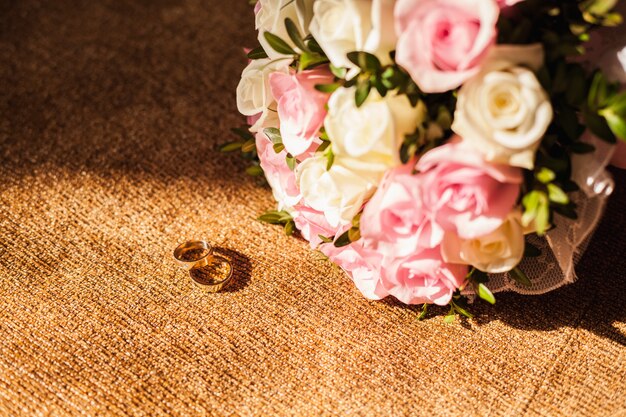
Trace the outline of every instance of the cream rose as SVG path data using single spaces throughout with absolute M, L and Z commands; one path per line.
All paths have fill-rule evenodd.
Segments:
M 497 47 L 488 59 L 480 73 L 466 82 L 459 91 L 452 130 L 485 155 L 486 160 L 531 169 L 534 165 L 535 153 L 553 117 L 553 110 L 548 96 L 533 73 L 543 62 L 543 51 L 540 46 L 533 45 L 524 47 L 512 46 Z
M 334 228 L 342 225 L 349 224 L 354 217 L 359 211 L 366 200 L 373 194 L 380 178 L 380 174 L 367 171 L 358 171 L 350 168 L 350 161 L 345 158 L 336 157 L 331 169 L 327 170 L 327 158 L 321 155 L 317 155 L 300 163 L 296 170 L 296 177 L 299 188 L 305 203 L 312 208 L 323 213 L 330 226 Z
M 400 164 L 399 149 L 406 134 L 414 132 L 418 125 L 423 122 L 427 111 L 421 101 L 414 108 L 405 95 L 394 95 L 390 94 L 383 98 L 376 91 L 372 91 L 363 105 L 357 108 L 355 102 L 355 87 L 337 89 L 331 96 L 328 103 L 328 112 L 324 125 L 327 133 L 331 141 L 334 154 L 340 157 L 350 158 L 348 163 L 355 165 L 355 168 L 376 171 L 385 171 Z
M 355 67 L 347 58 L 346 53 L 354 51 L 364 51 L 374 54 L 384 63 L 391 63 L 389 52 L 395 48 L 397 38 L 395 34 L 393 12 L 395 0 L 375 0 L 371 1 L 355 0 L 318 0 L 314 5 L 314 14 L 310 27 L 311 32 L 334 66 L 351 68 Z
M 471 265 L 482 271 L 490 273 L 501 273 L 509 271 L 515 267 L 522 259 L 525 245 L 524 232 L 521 222 L 521 215 L 520 211 L 514 211 L 498 229 L 484 236 L 465 240 L 460 238 L 454 233 L 445 233 L 441 248 L 443 259 L 449 263 Z
M 236 91 L 237 97 L 237 106 L 240 113 L 246 116 L 260 116 L 253 125 L 250 130 L 254 132 L 258 131 L 265 121 L 268 116 L 270 106 L 274 103 L 269 78 L 270 74 L 276 72 L 288 73 L 288 68 L 289 62 L 286 60 L 257 59 L 259 60 L 252 60 L 243 71 Z
M 314 0 L 259 0 L 258 5 L 259 9 L 255 17 L 255 25 L 258 32 L 258 38 L 259 42 L 270 58 L 274 59 L 284 56 L 273 50 L 265 38 L 264 33 L 269 32 L 275 34 L 296 49 L 289 37 L 285 25 L 285 19 L 290 18 L 296 25 L 301 35 L 304 36 L 309 35 L 308 28 L 312 17 Z

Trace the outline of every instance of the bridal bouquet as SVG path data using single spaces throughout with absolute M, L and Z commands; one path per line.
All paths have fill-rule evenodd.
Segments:
M 259 220 L 284 226 L 289 235 L 295 231 L 348 274 L 365 297 L 376 300 L 391 295 L 406 304 L 423 304 L 423 317 L 429 304 L 450 305 L 447 321 L 459 314 L 471 316 L 466 307 L 467 296 L 495 302 L 493 293 L 507 289 L 525 293 L 542 293 L 575 279 L 573 268 L 602 212 L 604 201 L 614 186 L 605 170 L 616 140 L 626 138 L 626 94 L 588 61 L 585 48 L 597 28 L 617 26 L 622 22 L 612 0 L 259 0 L 254 8 L 259 45 L 247 53 L 249 61 L 237 89 L 237 109 L 249 119 L 246 129 L 235 129 L 241 139 L 223 146 L 224 151 L 241 150 L 250 161 L 249 174 L 264 174 L 279 207 L 262 215 Z

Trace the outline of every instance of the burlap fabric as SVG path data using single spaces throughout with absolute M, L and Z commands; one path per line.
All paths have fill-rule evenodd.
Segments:
M 343 274 L 317 259 L 305 242 L 285 236 L 280 229 L 255 222 L 255 217 L 273 204 L 269 190 L 245 176 L 241 160 L 218 153 L 216 144 L 230 139 L 229 128 L 243 122 L 236 112 L 234 91 L 245 60 L 240 47 L 254 44 L 253 19 L 245 0 L 225 2 L 202 0 L 70 1 L 0 0 L 0 416 L 213 416 L 417 415 L 492 416 L 626 416 L 626 242 L 626 172 L 614 170 L 619 188 L 579 270 L 579 282 L 544 296 L 499 295 L 496 307 L 476 304 L 477 320 L 446 325 L 439 316 L 418 323 L 415 310 L 391 301 L 366 302 Z M 208 237 L 236 262 L 236 282 L 227 291 L 213 295 L 197 292 L 171 259 L 171 251 L 179 242 L 192 237 Z

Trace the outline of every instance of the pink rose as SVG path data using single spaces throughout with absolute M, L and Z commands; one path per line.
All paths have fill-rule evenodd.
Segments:
M 396 60 L 411 76 L 421 90 L 427 93 L 444 92 L 458 87 L 466 80 L 478 72 L 483 59 L 496 39 L 496 25 L 499 15 L 499 8 L 496 0 L 398 0 L 394 10 L 396 31 L 399 38 L 396 49 Z
M 447 144 L 433 149 L 423 155 L 416 165 L 421 183 L 421 203 L 435 225 L 446 231 L 454 232 L 463 239 L 471 239 L 485 235 L 494 231 L 503 223 L 516 204 L 522 181 L 522 172 L 519 168 L 486 162 L 481 154 L 460 142 Z M 458 141 L 458 136 L 452 141 Z
M 322 242 L 319 236 L 331 237 L 337 234 L 338 230 L 329 225 L 324 213 L 314 209 L 305 204 L 301 204 L 294 207 L 295 212 L 294 221 L 303 238 L 310 242 L 311 248 L 316 249 Z
M 408 256 L 395 259 L 382 269 L 382 287 L 389 293 L 405 304 L 412 304 L 433 303 L 439 305 L 445 305 L 449 303 L 455 290 L 463 284 L 468 271 L 467 265 L 447 264 L 442 259 L 439 247 L 432 249 L 422 249 L 418 252 Z
M 381 182 L 375 194 L 365 206 L 361 219 L 360 226 L 361 235 L 367 244 L 386 256 L 406 256 L 417 251 L 419 247 L 434 247 L 443 239 L 443 230 L 432 223 L 422 203 L 421 177 L 413 173 L 415 160 L 388 172 Z
M 246 116 L 247 125 L 252 126 L 259 120 L 262 115 L 263 114 L 259 113 L 258 114 L 251 116 Z
M 323 124 L 326 113 L 325 107 L 330 94 L 319 92 L 314 88 L 316 84 L 329 84 L 335 79 L 328 69 L 324 67 L 298 73 L 286 74 L 278 72 L 272 73 L 269 77 L 272 94 L 278 103 L 278 114 L 280 121 L 280 130 L 284 146 L 292 156 L 299 156 L 315 145 L 315 141 Z
M 296 181 L 295 174 L 288 166 L 286 162 L 286 150 L 276 153 L 273 148 L 273 144 L 262 131 L 256 134 L 256 145 L 261 167 L 269 184 L 272 189 L 274 197 L 278 203 L 278 209 L 281 210 L 285 209 L 289 210 L 301 200 L 301 196 Z
M 366 298 L 373 300 L 380 300 L 388 295 L 382 285 L 380 277 L 380 269 L 382 256 L 377 252 L 364 247 L 362 241 L 358 241 L 346 246 L 338 248 L 331 243 L 322 245 L 320 249 L 329 259 L 343 269 L 351 278 L 356 286 Z

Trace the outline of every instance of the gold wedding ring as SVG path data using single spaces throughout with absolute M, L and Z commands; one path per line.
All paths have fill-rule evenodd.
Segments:
M 204 291 L 213 293 L 221 290 L 230 283 L 233 275 L 233 268 L 231 263 L 226 258 L 219 256 L 214 256 L 212 264 L 206 266 L 201 268 L 196 268 L 189 271 L 189 274 L 193 282 L 196 286 Z
M 200 268 L 210 264 L 213 259 L 213 247 L 208 242 L 200 240 L 195 241 L 188 241 L 178 246 L 174 251 L 174 257 L 178 264 L 184 269 L 189 271 L 196 268 Z
M 192 281 L 195 285 L 204 291 L 209 292 L 218 292 L 230 283 L 233 276 L 233 268 L 231 262 L 222 256 L 214 255 L 214 249 L 212 245 L 206 241 L 200 240 L 188 241 L 178 246 L 174 251 L 174 258 L 181 268 L 187 270 Z

